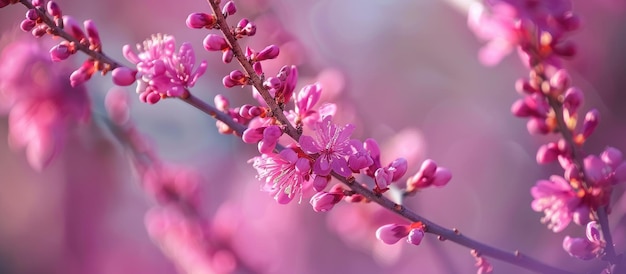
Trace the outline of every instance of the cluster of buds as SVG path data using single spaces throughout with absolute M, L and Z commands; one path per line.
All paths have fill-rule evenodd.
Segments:
M 57 27 L 62 28 L 64 27 L 64 24 L 62 16 L 62 12 L 58 4 L 54 1 L 49 1 L 46 5 L 45 1 L 32 1 L 32 5 L 33 7 L 26 12 L 25 19 L 21 22 L 20 27 L 23 31 L 27 32 L 31 32 L 32 35 L 36 37 L 41 37 L 46 34 L 55 33 L 44 21 L 46 14 L 46 12 L 53 17 L 54 23 Z
M 69 16 L 64 16 L 60 7 L 55 1 L 49 1 L 39 0 L 26 4 L 29 9 L 26 14 L 26 18 L 22 21 L 20 26 L 23 31 L 30 32 L 36 37 L 41 37 L 47 34 L 58 35 L 66 34 L 65 40 L 61 42 L 50 50 L 51 59 L 56 62 L 64 60 L 77 52 L 81 47 L 86 50 L 96 54 L 102 54 L 102 45 L 98 31 L 93 21 L 89 20 L 84 21 L 85 33 L 75 20 Z M 89 80 L 95 72 L 100 71 L 105 75 L 111 68 L 111 64 L 94 58 L 90 56 L 80 67 L 71 74 L 70 81 L 71 85 L 75 87 Z
M 406 238 L 406 241 L 411 244 L 418 245 L 420 244 L 424 236 L 425 232 L 425 225 L 420 222 L 416 222 L 409 225 L 393 224 L 389 224 L 381 226 L 376 232 L 376 238 L 381 241 L 387 244 L 391 245 L 397 243 L 400 239 Z
M 407 179 L 407 188 L 406 190 L 408 194 L 413 194 L 419 190 L 431 186 L 442 187 L 446 185 L 451 179 L 452 174 L 449 170 L 443 167 L 438 167 L 436 163 L 430 159 L 426 159 L 422 164 L 418 172 L 413 176 Z

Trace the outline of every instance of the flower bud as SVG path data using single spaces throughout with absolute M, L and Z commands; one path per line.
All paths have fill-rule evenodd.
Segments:
M 230 1 L 226 3 L 222 9 L 222 14 L 227 15 L 232 15 L 236 13 L 237 9 L 233 1 Z
M 208 34 L 203 41 L 203 45 L 206 50 L 209 51 L 222 51 L 229 48 L 230 47 L 225 38 L 219 35 L 215 34 Z
M 343 193 L 334 193 L 322 192 L 318 192 L 310 199 L 310 203 L 313 207 L 314 211 L 319 212 L 326 212 L 332 209 L 334 205 L 340 202 L 344 196 Z
M 409 235 L 409 227 L 405 225 L 393 224 L 384 225 L 377 229 L 376 234 L 376 238 L 384 243 L 389 245 L 397 243 L 401 239 Z
M 419 245 L 424 236 L 425 233 L 424 233 L 423 229 L 419 228 L 413 228 L 415 229 L 411 229 L 409 233 L 407 238 L 407 242 L 415 245 Z
M 112 77 L 113 83 L 119 86 L 127 86 L 131 85 L 135 82 L 136 78 L 137 71 L 131 69 L 127 67 L 116 67 L 112 72 Z

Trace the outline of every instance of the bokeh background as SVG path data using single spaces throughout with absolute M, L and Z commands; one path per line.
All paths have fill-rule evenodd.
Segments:
M 529 136 L 524 121 L 510 115 L 510 104 L 518 98 L 512 83 L 527 73 L 514 54 L 492 69 L 482 66 L 476 58 L 481 44 L 466 27 L 467 0 L 400 0 L 240 0 L 235 18 L 250 17 L 258 24 L 257 36 L 246 40 L 256 50 L 272 42 L 281 46 L 281 58 L 264 65 L 266 72 L 274 73 L 284 64 L 299 65 L 300 85 L 321 81 L 327 94 L 325 99 L 339 104 L 338 123 L 356 123 L 358 138 L 374 137 L 384 146 L 384 163 L 402 155 L 410 160 L 409 176 L 416 172 L 422 160 L 430 157 L 453 172 L 453 181 L 443 189 L 429 189 L 406 201 L 408 206 L 429 219 L 481 241 L 508 250 L 519 250 L 554 265 L 580 272 L 599 272 L 602 264 L 585 262 L 569 257 L 560 246 L 564 236 L 584 237 L 582 228 L 572 225 L 562 233 L 554 234 L 538 221 L 543 214 L 531 211 L 529 189 L 537 180 L 562 171 L 557 165 L 539 166 L 534 162 L 536 148 L 553 137 Z M 132 117 L 140 131 L 151 139 L 162 158 L 177 165 L 196 168 L 204 179 L 202 198 L 206 216 L 232 232 L 232 244 L 241 257 L 258 273 L 475 273 L 474 262 L 468 249 L 427 236 L 419 248 L 402 242 L 390 247 L 375 241 L 375 222 L 394 219 L 372 205 L 341 204 L 328 213 L 314 213 L 305 197 L 301 204 L 278 205 L 260 189 L 253 169 L 245 162 L 255 155 L 255 147 L 216 132 L 213 119 L 177 100 L 166 100 L 155 105 L 140 104 L 132 89 Z M 176 273 L 176 269 L 149 239 L 144 223 L 144 213 L 156 203 L 145 196 L 120 146 L 110 133 L 94 122 L 74 129 L 62 154 L 44 172 L 35 172 L 25 161 L 24 151 L 11 151 L 7 145 L 7 116 L 0 117 L 0 273 Z M 584 27 L 570 38 L 578 44 L 579 55 L 567 64 L 576 85 L 582 88 L 586 96 L 585 109 L 598 108 L 603 116 L 599 127 L 584 149 L 589 153 L 599 153 L 608 145 L 626 150 L 625 92 L 626 88 L 626 4 L 617 0 L 575 1 L 574 9 L 583 19 Z M 125 44 L 135 44 L 155 33 L 174 34 L 179 44 L 187 40 L 195 46 L 198 57 L 209 61 L 209 70 L 191 92 L 210 102 L 215 94 L 225 94 L 235 105 L 250 102 L 248 90 L 225 90 L 220 79 L 237 66 L 221 64 L 219 54 L 204 52 L 201 43 L 207 31 L 186 29 L 184 22 L 189 13 L 210 10 L 205 1 L 58 1 L 64 12 L 79 20 L 92 19 L 99 28 L 106 53 L 122 62 L 121 47 Z M 619 186 L 610 218 L 618 252 L 626 251 L 626 201 Z M 6 38 L 19 36 L 18 26 L 26 10 L 17 4 L 0 10 L 0 29 Z M 96 114 L 103 114 L 103 97 L 112 85 L 109 76 L 96 76 L 87 84 Z M 497 273 L 528 273 L 513 266 L 491 260 Z M 85 58 L 80 53 L 63 64 L 76 68 Z M 47 36 L 40 43 L 54 43 Z

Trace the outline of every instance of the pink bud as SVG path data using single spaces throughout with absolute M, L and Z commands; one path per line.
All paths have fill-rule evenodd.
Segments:
M 228 1 L 222 9 L 222 13 L 225 15 L 231 15 L 235 14 L 237 10 L 235 5 L 233 1 Z
M 259 127 L 255 128 L 248 128 L 243 132 L 242 137 L 243 142 L 248 143 L 254 143 L 258 142 L 263 139 L 263 132 L 265 128 L 263 127 Z
M 560 152 L 556 143 L 551 142 L 551 143 L 546 144 L 541 146 L 540 147 L 537 152 L 536 159 L 537 163 L 542 164 L 550 163 L 551 162 L 555 161 L 560 153 Z
M 451 179 L 452 178 L 452 174 L 448 169 L 440 167 L 438 167 L 435 173 L 432 183 L 434 186 L 441 187 L 445 186 Z
M 81 67 L 73 72 L 70 76 L 70 84 L 73 88 L 74 87 L 78 86 L 84 83 L 88 80 L 90 79 L 91 75 L 89 74 Z
M 528 130 L 530 134 L 537 135 L 546 134 L 550 131 L 545 121 L 545 119 L 541 118 L 532 118 L 528 120 L 527 125 L 527 130 Z
M 206 13 L 192 13 L 187 16 L 186 23 L 187 27 L 195 29 L 207 28 L 211 28 L 215 25 L 216 21 L 215 17 Z
M 102 43 L 97 28 L 92 20 L 85 20 L 84 23 L 84 29 L 86 30 L 88 38 L 90 43 L 93 47 L 100 48 Z
M 35 21 L 28 19 L 24 19 L 20 24 L 20 29 L 26 32 L 30 32 L 35 27 L 37 23 Z
M 603 162 L 604 162 L 608 165 L 613 169 L 615 169 L 621 164 L 623 160 L 623 156 L 620 150 L 613 147 L 607 147 L 602 153 L 600 156 Z
M 528 81 L 527 79 L 518 79 L 515 83 L 515 88 L 517 92 L 523 95 L 527 95 L 532 94 L 537 92 L 538 90 L 531 85 Z
M 62 16 L 62 12 L 58 4 L 54 1 L 49 1 L 47 4 L 47 12 L 54 17 L 58 17 Z
M 222 111 L 228 111 L 228 109 L 230 105 L 229 100 L 223 95 L 219 94 L 214 97 L 214 103 L 217 108 Z
M 222 80 L 223 85 L 227 88 L 231 88 L 238 85 L 239 83 L 234 80 L 228 76 L 224 76 Z
M 587 223 L 591 220 L 590 215 L 590 211 L 588 206 L 578 206 L 574 211 L 572 215 L 572 220 L 577 224 L 582 226 L 583 225 Z
M 566 31 L 572 31 L 576 30 L 580 28 L 581 22 L 580 17 L 574 14 L 575 13 L 567 12 L 563 17 L 558 19 L 562 26 Z
M 559 91 L 558 94 L 561 94 L 565 89 L 569 88 L 569 87 L 571 83 L 571 79 L 568 73 L 565 69 L 559 69 L 550 79 L 550 85 L 554 88 Z
M 256 32 L 256 25 L 252 22 L 250 22 L 243 28 L 242 33 L 243 35 L 252 36 L 254 36 Z
M 85 35 L 81 28 L 78 24 L 76 20 L 69 16 L 65 15 L 64 17 L 63 15 L 63 24 L 65 27 L 65 31 L 66 31 L 75 38 L 80 41 L 85 38 Z
M 158 93 L 154 92 L 149 92 L 145 98 L 145 102 L 151 104 L 155 104 L 160 101 L 161 97 Z
M 553 51 L 557 54 L 566 57 L 572 57 L 577 54 L 577 50 L 575 44 L 569 41 L 565 41 L 558 44 L 553 47 Z
M 422 176 L 427 177 L 433 177 L 435 174 L 437 167 L 437 166 L 436 162 L 430 159 L 426 159 L 422 164 L 418 173 L 421 173 Z
M 583 136 L 586 138 L 590 136 L 592 134 L 599 123 L 600 114 L 598 110 L 596 109 L 592 109 L 585 115 L 585 119 L 583 125 Z
M 254 106 L 248 111 L 248 115 L 252 117 L 256 117 L 261 115 L 261 114 L 265 113 L 265 110 L 262 108 L 258 106 Z
M 263 135 L 263 140 L 267 142 L 277 142 L 281 135 L 282 137 L 283 132 L 279 126 L 274 125 L 270 126 L 269 126 L 264 130 Z
M 249 22 L 249 20 L 245 18 L 244 18 L 239 21 L 238 22 L 236 27 L 242 29 L 246 27 L 246 26 Z
M 136 78 L 137 71 L 131 69 L 127 67 L 116 67 L 112 72 L 112 77 L 113 83 L 119 86 L 127 86 L 131 85 L 135 82 Z
M 334 193 L 322 192 L 318 192 L 310 199 L 310 203 L 313 207 L 314 211 L 319 212 L 326 212 L 332 209 L 334 205 L 340 202 L 344 196 L 343 193 Z
M 40 18 L 39 14 L 36 9 L 30 9 L 26 11 L 25 17 L 26 19 L 34 21 L 38 20 Z
M 305 113 L 311 109 L 312 109 L 314 105 L 318 102 L 321 95 L 322 89 L 320 84 L 317 83 L 313 85 L 307 85 L 302 88 L 298 94 L 296 98 L 295 109 L 296 107 L 296 112 L 301 114 Z
M 260 141 L 259 141 L 257 145 L 258 151 L 262 154 L 267 154 L 273 152 L 276 146 L 277 142 L 275 140 L 274 142 L 262 140 Z
M 31 30 L 31 34 L 35 37 L 38 38 L 43 36 L 48 33 L 49 28 L 47 25 L 43 24 L 38 24 Z
M 386 190 L 391 183 L 391 179 L 393 178 L 393 171 L 392 171 L 387 168 L 380 168 L 375 171 L 374 176 L 375 182 L 377 189 L 382 190 Z
M 269 77 L 263 82 L 264 88 L 265 86 L 268 90 L 272 90 L 274 93 L 282 88 L 282 81 L 279 79 L 275 77 Z
M 584 96 L 582 92 L 579 88 L 575 87 L 571 87 L 566 91 L 563 103 L 566 108 L 572 112 L 574 112 L 582 105 L 584 100 Z
M 249 119 L 253 118 L 255 116 L 251 116 L 249 113 L 249 110 L 254 106 L 247 104 L 245 104 L 241 106 L 237 112 L 238 112 L 238 114 L 244 118 Z
M 413 228 L 415 229 L 411 229 L 409 233 L 407 238 L 407 242 L 415 245 L 419 245 L 424 236 L 424 232 L 423 229 L 419 228 Z
M 257 75 L 262 75 L 263 73 L 262 64 L 259 62 L 254 62 L 252 65 L 253 69 Z
M 222 59 L 223 63 L 227 64 L 231 62 L 234 56 L 234 55 L 233 51 L 229 48 L 228 49 L 223 51 L 222 55 Z
M 376 238 L 384 243 L 389 245 L 397 243 L 401 239 L 409 235 L 409 227 L 405 225 L 393 224 L 384 225 L 377 229 L 376 234 Z
M 269 45 L 256 55 L 255 61 L 261 61 L 276 58 L 279 54 L 280 51 L 278 46 L 274 45 Z
M 72 52 L 70 48 L 67 44 L 63 43 L 53 47 L 49 52 L 51 57 L 51 61 L 58 62 L 66 59 L 70 56 L 71 56 Z
M 524 99 L 518 99 L 513 103 L 511 107 L 511 111 L 515 116 L 520 117 L 527 117 L 532 116 L 533 112 L 526 104 Z
M 402 158 L 398 158 L 391 163 L 390 162 L 389 167 L 394 169 L 393 175 L 392 182 L 395 182 L 405 175 L 408 168 L 408 163 L 406 159 Z
M 594 155 L 589 155 L 583 160 L 584 164 L 585 174 L 587 179 L 594 183 L 598 183 L 604 181 L 607 176 L 610 170 L 608 167 L 601 159 Z
M 222 51 L 230 48 L 230 47 L 225 38 L 219 35 L 215 34 L 208 34 L 203 41 L 203 45 L 206 50 L 209 51 Z
M 298 71 L 296 66 L 293 65 L 289 66 L 283 66 L 279 72 L 278 78 L 283 81 L 283 91 L 282 89 L 284 99 L 287 103 L 291 99 L 297 83 L 298 77 Z

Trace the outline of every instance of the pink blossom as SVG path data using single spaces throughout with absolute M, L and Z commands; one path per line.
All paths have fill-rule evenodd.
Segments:
M 483 64 L 491 66 L 499 63 L 502 58 L 510 53 L 516 46 L 531 43 L 537 30 L 530 30 L 526 28 L 537 28 L 539 32 L 549 32 L 553 39 L 553 48 L 557 54 L 569 55 L 569 44 L 560 42 L 560 38 L 564 32 L 578 29 L 579 19 L 571 13 L 571 4 L 569 0 L 540 1 L 532 0 L 488 0 L 484 5 L 475 1 L 470 8 L 468 18 L 468 27 L 481 39 L 487 41 L 487 45 L 479 52 L 479 58 Z
M 12 147 L 16 149 L 25 148 L 28 162 L 33 168 L 40 170 L 47 166 L 62 150 L 65 145 L 68 130 L 79 122 L 85 122 L 90 116 L 90 105 L 86 90 L 81 86 L 73 88 L 69 85 L 67 78 L 69 71 L 65 68 L 53 63 L 45 50 L 35 43 L 18 41 L 6 46 L 0 57 L 0 90 L 0 102 L 9 108 L 9 141 Z
M 531 188 L 531 193 L 534 199 L 531 204 L 532 209 L 538 212 L 543 210 L 545 214 L 541 222 L 548 223 L 548 227 L 555 232 L 559 232 L 566 228 L 571 221 L 575 212 L 584 207 L 580 198 L 570 184 L 562 177 L 554 175 L 548 180 L 539 180 L 535 186 Z
M 298 154 L 293 149 L 287 148 L 276 154 L 270 153 L 255 157 L 251 161 L 258 174 L 257 178 L 265 182 L 263 190 L 271 193 L 277 202 L 281 204 L 289 203 L 297 195 L 301 200 L 304 185 L 310 178 L 309 174 L 311 169 L 309 160 L 303 158 L 299 158 Z
M 131 62 L 136 65 L 138 78 L 137 93 L 141 93 L 140 98 L 145 102 L 154 103 L 160 99 L 159 97 L 177 97 L 182 96 L 189 87 L 193 87 L 198 78 L 205 72 L 207 65 L 206 61 L 202 61 L 194 72 L 196 60 L 194 51 L 190 43 L 186 42 L 182 44 L 178 52 L 175 51 L 176 47 L 174 36 L 157 34 L 143 42 L 143 46 L 137 45 L 139 55 L 132 51 L 130 45 L 124 46 L 123 51 L 125 57 Z
M 333 116 L 326 116 L 321 123 L 317 123 L 315 130 L 315 137 L 304 135 L 300 138 L 300 144 L 303 150 L 309 154 L 319 154 L 316 159 L 312 170 L 318 175 L 323 176 L 328 176 L 332 170 L 343 176 L 348 178 L 352 173 L 347 164 L 346 157 L 351 155 L 350 137 L 355 128 L 353 124 L 348 124 L 344 127 L 339 127 L 331 122 Z

